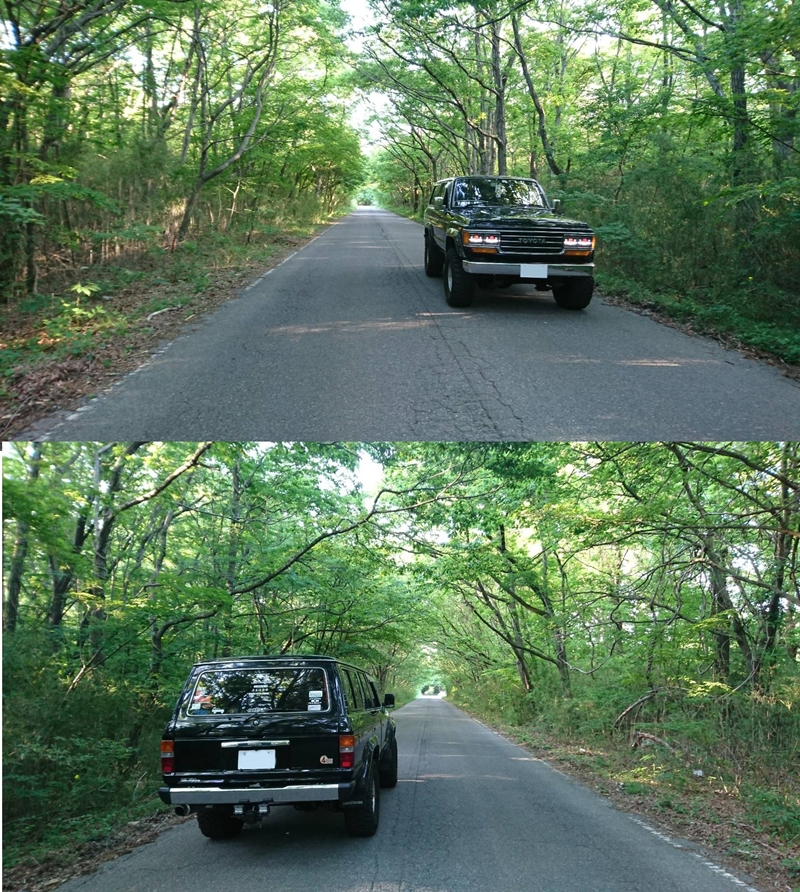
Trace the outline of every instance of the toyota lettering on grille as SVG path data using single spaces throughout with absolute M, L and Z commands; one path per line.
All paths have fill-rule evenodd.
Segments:
M 521 243 L 531 245 L 541 245 L 546 244 L 546 239 L 543 237 L 524 237 L 520 239 Z

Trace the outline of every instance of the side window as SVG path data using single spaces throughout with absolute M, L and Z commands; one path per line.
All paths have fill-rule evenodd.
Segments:
M 368 678 L 362 673 L 359 672 L 364 689 L 365 701 L 365 707 L 368 709 L 374 709 L 380 706 L 376 691 Z
M 354 686 L 354 680 L 350 672 L 344 668 L 340 668 L 340 677 L 345 698 L 346 703 L 348 710 L 358 710 L 363 709 L 362 705 L 363 701 L 357 686 Z
M 373 708 L 379 708 L 381 704 L 379 694 L 377 688 L 375 684 L 372 680 L 368 680 L 368 685 L 372 699 L 373 704 Z
M 353 680 L 360 709 L 367 709 L 366 690 L 365 692 L 364 680 L 361 672 L 353 672 Z

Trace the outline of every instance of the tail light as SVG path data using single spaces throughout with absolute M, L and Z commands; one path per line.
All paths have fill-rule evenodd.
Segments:
M 355 757 L 355 735 L 339 735 L 339 750 L 340 768 L 349 769 L 354 767 Z
M 161 758 L 162 774 L 169 774 L 174 773 L 174 741 L 170 740 L 161 740 Z

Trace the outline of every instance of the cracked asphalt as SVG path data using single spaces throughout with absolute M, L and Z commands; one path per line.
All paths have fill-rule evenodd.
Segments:
M 560 310 L 549 295 L 525 286 L 478 293 L 472 309 L 459 311 L 445 305 L 441 280 L 424 276 L 422 226 L 379 209 L 361 208 L 336 224 L 121 381 L 74 413 L 63 413 L 36 423 L 18 439 L 93 440 L 359 440 L 796 439 L 800 436 L 800 386 L 771 367 L 703 338 L 690 336 L 595 298 L 588 309 L 578 313 Z

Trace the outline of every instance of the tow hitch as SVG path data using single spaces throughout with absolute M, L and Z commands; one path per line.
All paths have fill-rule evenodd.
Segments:
M 246 824 L 253 824 L 270 814 L 270 805 L 262 803 L 253 806 L 237 805 L 233 807 L 233 816 L 239 818 Z

